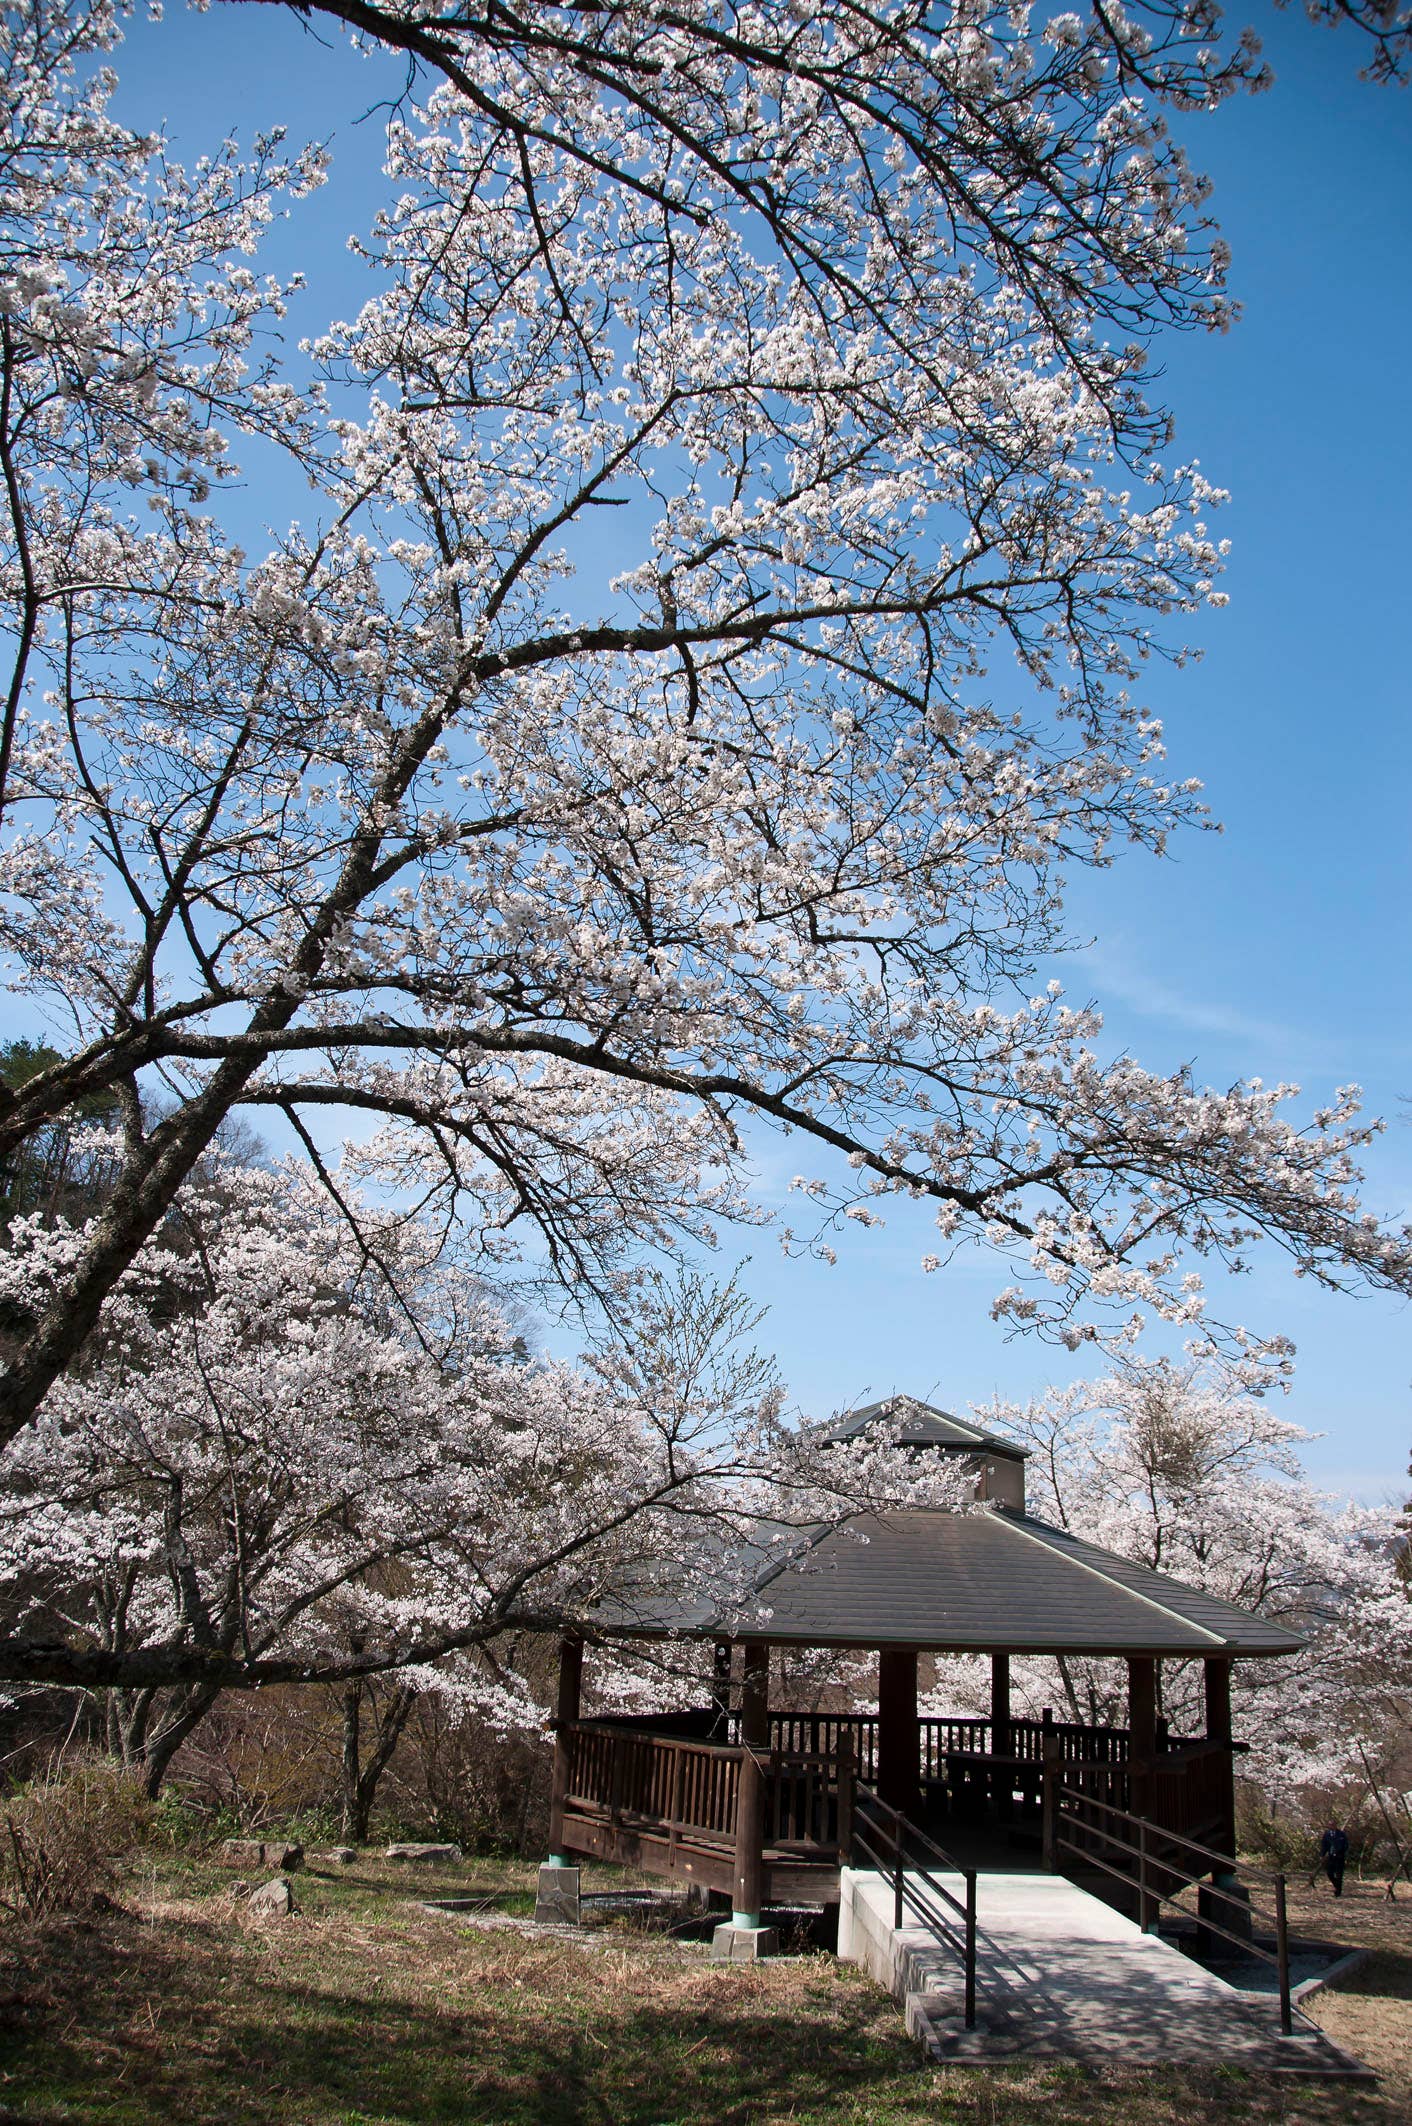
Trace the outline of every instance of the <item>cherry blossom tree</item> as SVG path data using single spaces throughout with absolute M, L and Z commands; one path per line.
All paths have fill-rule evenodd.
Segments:
M 987 1405 L 984 1421 L 1028 1446 L 1027 1500 L 1036 1515 L 1121 1555 L 1282 1623 L 1307 1638 L 1307 1651 L 1296 1658 L 1235 1663 L 1233 1682 L 1238 1727 L 1255 1745 L 1249 1768 L 1262 1780 L 1287 1789 L 1312 1782 L 1331 1751 L 1345 1761 L 1372 1724 L 1388 1731 L 1370 1696 L 1355 1719 L 1356 1675 L 1379 1645 L 1398 1649 L 1394 1666 L 1405 1671 L 1406 1626 L 1393 1638 L 1385 1630 L 1389 1602 L 1399 1598 L 1392 1516 L 1379 1510 L 1342 1505 L 1309 1483 L 1297 1451 L 1310 1436 L 1218 1369 L 1158 1360 L 1133 1363 L 1101 1380 L 1077 1384 L 1025 1405 Z M 1027 1690 L 1044 1698 L 1058 1691 L 1076 1720 L 1123 1723 L 1126 1681 L 1122 1662 L 1064 1657 L 1055 1664 L 1026 1664 Z M 1200 1664 L 1162 1663 L 1163 1708 L 1175 1732 L 1201 1733 L 1203 1725 Z
M 1254 61 L 1213 56 L 1182 14 L 1161 41 L 1122 16 L 1055 17 L 1031 40 L 998 13 L 779 11 L 550 10 L 431 25 L 419 10 L 382 10 L 353 26 L 436 60 L 443 81 L 389 125 L 387 204 L 361 245 L 375 293 L 297 356 L 277 336 L 289 291 L 251 267 L 268 219 L 321 181 L 322 157 L 265 141 L 184 172 L 109 115 L 112 7 L 20 0 L 0 49 L 5 178 L 16 207 L 0 245 L 0 550 L 9 614 L 0 761 L 0 934 L 14 987 L 65 1031 L 59 1060 L 0 1094 L 0 1161 L 82 1101 L 119 1100 L 127 1126 L 113 1189 L 5 1356 L 0 1442 L 33 1422 L 229 1114 L 282 1116 L 330 1190 L 329 1131 L 373 1132 L 364 1169 L 498 1260 L 525 1241 L 572 1290 L 609 1296 L 633 1252 L 698 1236 L 751 1205 L 744 1133 L 762 1123 L 802 1145 L 803 1245 L 903 1194 L 934 1201 L 944 1255 L 972 1238 L 1020 1258 L 997 1313 L 1078 1340 L 1151 1311 L 1194 1323 L 1203 1303 L 1191 1253 L 1236 1263 L 1264 1236 L 1321 1280 L 1407 1284 L 1409 1246 L 1358 1212 L 1356 1097 L 1295 1122 L 1281 1086 L 1210 1091 L 1100 1054 L 1101 1022 L 1034 975 L 1064 940 L 1063 876 L 1194 821 L 1196 791 L 1163 775 L 1161 734 L 1135 691 L 1146 659 L 1181 652 L 1180 620 L 1220 597 L 1215 489 L 1162 454 L 1167 422 L 1143 392 L 1141 336 L 1156 323 L 1222 323 L 1222 253 L 1159 106 L 1218 94 Z M 298 474 L 301 516 L 250 554 L 217 512 L 240 450 L 270 493 Z M 598 553 L 605 525 L 627 549 L 612 580 Z
M 512 142 L 549 138 L 568 155 L 580 153 L 575 117 L 582 98 L 610 94 L 625 108 L 622 152 L 589 163 L 635 186 L 645 182 L 629 151 L 643 131 L 671 133 L 682 165 L 699 165 L 740 211 L 759 218 L 794 270 L 828 275 L 840 269 L 820 239 L 827 212 L 748 121 L 761 104 L 792 102 L 797 135 L 825 169 L 867 158 L 890 172 L 889 151 L 919 165 L 964 231 L 979 220 L 987 239 L 1005 244 L 1011 273 L 1027 286 L 1052 274 L 1061 227 L 1101 254 L 1114 237 L 1092 149 L 1077 118 L 1101 87 L 1185 111 L 1210 107 L 1241 89 L 1265 89 L 1272 79 L 1252 30 L 1230 34 L 1215 0 L 1140 0 L 1039 18 L 1031 7 L 972 3 L 948 8 L 914 0 L 832 10 L 810 0 L 723 7 L 706 0 L 604 0 L 547 7 L 381 4 L 381 0 L 277 0 L 302 15 L 340 23 L 364 49 L 405 55 L 415 70 L 442 77 Z M 1368 38 L 1366 77 L 1404 80 L 1412 44 L 1412 15 L 1401 0 L 1303 0 L 1312 22 L 1350 24 Z M 683 190 L 663 187 L 654 196 L 664 213 L 690 214 Z
M 1311 1651 L 1265 1708 L 1257 1762 L 1267 1788 L 1280 1801 L 1326 1822 L 1330 1815 L 1370 1832 L 1373 1844 L 1390 1844 L 1399 1863 L 1388 1890 L 1392 1896 L 1397 1873 L 1412 1876 L 1412 1611 L 1390 1515 L 1380 1516 L 1321 1606 Z
M 884 1445 L 846 1466 L 783 1422 L 774 1369 L 742 1342 L 753 1317 L 733 1289 L 650 1280 L 637 1309 L 633 1352 L 593 1353 L 577 1367 L 537 1358 L 481 1281 L 448 1260 L 426 1223 L 357 1204 L 356 1231 L 307 1168 L 251 1168 L 216 1154 L 185 1186 L 167 1223 L 119 1282 L 101 1325 L 7 1458 L 0 1507 L 0 1677 L 102 1690 L 109 1743 L 153 1783 L 223 1689 L 275 1683 L 342 1683 L 355 1808 L 371 1766 L 359 1753 L 365 1683 L 395 1671 L 383 1725 L 401 1726 L 415 1692 L 430 1690 L 481 1716 L 525 1719 L 532 1699 L 506 1650 L 515 1634 L 589 1624 L 602 1594 L 650 1596 L 658 1582 L 726 1601 L 736 1586 L 741 1538 L 768 1514 L 775 1543 L 867 1503 L 951 1499 L 957 1488 Z M 21 1219 L 0 1262 L 0 1291 L 13 1312 L 33 1311 L 87 1242 L 82 1228 Z

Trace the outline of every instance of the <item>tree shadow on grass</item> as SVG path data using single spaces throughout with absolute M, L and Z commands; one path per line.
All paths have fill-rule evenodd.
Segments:
M 841 2035 L 821 2046 L 817 2030 L 783 2027 L 767 2014 L 669 2018 L 649 2011 L 614 2018 L 594 2032 L 542 2025 L 529 2004 L 515 2023 L 465 2012 L 418 2013 L 405 2007 L 378 2019 L 379 2060 L 372 2062 L 365 2033 L 320 2027 L 280 2033 L 277 2075 L 287 2091 L 318 2092 L 318 2120 L 424 2126 L 434 2121 L 476 2121 L 478 2126 L 726 2126 L 758 2126 L 764 2119 L 835 2116 L 851 2094 L 862 2101 L 876 2081 L 880 2063 Z M 920 2095 L 914 2117 L 936 2116 Z
M 488 2126 L 735 2126 L 776 2116 L 830 2115 L 849 2094 L 862 2099 L 878 2079 L 917 2074 L 903 2046 L 880 2046 L 863 2028 L 874 2010 L 865 2000 L 854 2019 L 800 2027 L 771 2012 L 768 2002 L 673 2013 L 620 2009 L 606 1993 L 599 2013 L 570 2016 L 526 1987 L 513 1995 L 488 1987 L 485 2000 L 407 2003 L 271 1970 L 239 1986 L 233 2000 L 206 1958 L 146 1940 L 129 1945 L 69 1934 L 58 1959 L 0 1979 L 0 2107 L 119 2126 L 161 2118 L 192 2126 L 423 2126 L 452 2121 Z
M 1060 2068 L 1025 2077 L 959 2071 L 941 2078 L 925 2069 L 890 2012 L 869 1989 L 832 1982 L 683 1996 L 678 1966 L 665 1967 L 660 2005 L 615 1982 L 606 1962 L 557 1989 L 552 1963 L 454 1970 L 437 1940 L 427 1940 L 428 1991 L 442 1998 L 407 1999 L 404 1943 L 400 1997 L 384 1998 L 377 1952 L 339 1962 L 336 1945 L 305 1966 L 296 1937 L 284 1937 L 276 1952 L 231 1933 L 230 1925 L 195 1920 L 153 1927 L 117 1922 L 49 1931 L 0 1973 L 0 2107 L 89 2126 L 145 2126 L 154 2119 L 194 2126 L 629 2126 L 873 2126 L 1032 2120 L 1041 2106 L 1049 2123 L 1134 2121 L 1146 2113 L 1141 2077 L 1096 2078 Z M 1186 2120 L 1285 2116 L 1228 2085 L 1219 2104 L 1193 2101 L 1151 2115 Z
M 260 1940 L 235 1934 L 224 1916 L 147 1924 L 120 1917 L 6 1932 L 0 1939 L 0 2108 L 111 2126 L 170 2118 L 186 2126 L 425 2126 L 454 2119 L 463 2126 L 725 2126 L 783 2116 L 832 2115 L 843 2097 L 864 2097 L 880 2078 L 921 2081 L 915 2056 L 902 2037 L 885 2044 L 876 2035 L 877 2003 L 865 1993 L 803 2023 L 765 1997 L 655 2008 L 616 1991 L 596 1962 L 574 2000 L 552 1997 L 552 1969 L 518 1979 L 493 1972 L 478 1986 L 474 1966 L 438 1999 L 408 2001 L 404 1965 L 397 1994 L 385 1998 L 377 1952 L 297 1968 L 298 1936 L 281 1936 L 273 1957 Z M 428 1966 L 444 1957 L 444 1943 L 428 1943 Z

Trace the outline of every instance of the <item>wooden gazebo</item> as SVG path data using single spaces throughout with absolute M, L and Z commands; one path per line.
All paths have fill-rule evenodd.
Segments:
M 1055 1865 L 1045 1814 L 1060 1787 L 1228 1856 L 1235 1850 L 1231 1662 L 1297 1651 L 1299 1638 L 1272 1623 L 1079 1540 L 1025 1512 L 1024 1449 L 928 1406 L 903 1399 L 858 1410 L 831 1435 L 841 1443 L 885 1422 L 902 1444 L 960 1458 L 973 1470 L 979 1511 L 904 1511 L 856 1517 L 783 1563 L 763 1552 L 752 1597 L 729 1614 L 659 1599 L 601 1614 L 592 1637 L 697 1637 L 715 1642 L 714 1702 L 693 1712 L 583 1720 L 580 1701 L 584 1637 L 562 1642 L 551 1829 L 552 1861 L 583 1855 L 622 1863 L 729 1896 L 735 1929 L 757 1930 L 766 1907 L 837 1900 L 858 1795 L 939 1837 L 962 1823 L 1033 1841 Z M 1065 1653 L 1116 1656 L 1128 1663 L 1128 1722 L 1123 1728 L 1011 1714 L 1011 1658 Z M 769 1704 L 771 1646 L 877 1653 L 877 1710 L 852 1714 L 800 1712 Z M 990 1657 L 990 1712 L 984 1717 L 918 1715 L 918 1657 L 959 1652 Z M 1196 1738 L 1170 1735 L 1158 1714 L 1160 1662 L 1203 1661 L 1206 1731 Z

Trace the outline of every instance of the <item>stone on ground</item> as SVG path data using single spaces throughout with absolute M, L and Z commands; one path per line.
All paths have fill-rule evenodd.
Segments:
M 287 1872 L 299 1869 L 305 1860 L 302 1846 L 281 1841 L 265 1841 L 232 1838 L 224 1841 L 217 1856 L 221 1864 L 234 1868 L 270 1868 Z
M 291 1885 L 281 1877 L 275 1877 L 255 1890 L 249 1900 L 249 1910 L 262 1920 L 292 1916 L 296 1908 Z
M 462 1859 L 462 1850 L 457 1844 L 443 1843 L 401 1843 L 389 1845 L 385 1850 L 385 1858 L 391 1861 L 428 1865 L 456 1863 Z

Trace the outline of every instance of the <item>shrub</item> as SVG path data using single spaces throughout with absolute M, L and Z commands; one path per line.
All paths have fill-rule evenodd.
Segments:
M 384 1786 L 379 1822 L 388 1832 L 453 1839 L 471 1854 L 532 1855 L 546 1851 L 552 1753 L 542 1737 L 501 1731 L 476 1719 L 454 1717 L 434 1694 L 420 1697 Z
M 164 1786 L 153 1804 L 148 1842 L 158 1848 L 176 1853 L 198 1853 L 224 1839 L 244 1835 L 244 1825 L 234 1810 L 204 1807 L 199 1800 L 183 1790 L 169 1784 Z
M 335 1806 L 341 1747 L 338 1693 L 325 1687 L 276 1686 L 256 1692 L 224 1692 L 172 1761 L 168 1777 L 194 1819 L 205 1822 L 210 1836 L 264 1837 L 315 1811 L 327 1823 Z
M 45 1773 L 16 1788 L 0 1801 L 0 1908 L 19 1919 L 35 1919 L 94 1902 L 111 1882 L 115 1865 L 148 1834 L 152 1809 L 134 1775 L 111 1759 L 95 1756 L 53 1761 Z
M 1319 1836 L 1306 1825 L 1287 1817 L 1278 1817 L 1261 1808 L 1251 1807 L 1240 1812 L 1237 1846 L 1267 1865 L 1290 1874 L 1313 1874 L 1319 1868 Z

